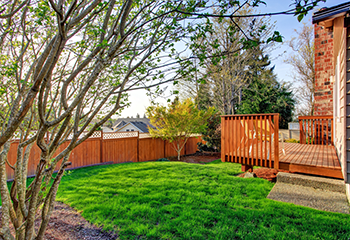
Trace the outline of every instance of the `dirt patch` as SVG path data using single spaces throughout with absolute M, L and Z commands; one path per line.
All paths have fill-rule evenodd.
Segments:
M 257 169 L 253 169 L 253 171 L 256 175 L 258 178 L 262 178 L 272 182 L 276 182 L 276 180 L 278 172 L 287 172 L 289 171 L 281 170 L 266 168 L 255 168 Z M 243 174 L 238 175 L 238 177 L 244 177 L 245 175 L 245 173 L 241 173 Z
M 65 204 L 59 202 L 55 202 L 55 206 L 49 223 L 46 231 L 44 239 L 51 240 L 69 240 L 73 239 L 96 240 L 105 240 L 116 239 L 117 235 L 106 232 L 90 223 L 81 216 L 77 211 Z M 36 220 L 35 228 L 37 232 L 40 222 L 40 218 Z M 11 229 L 12 234 L 15 229 Z

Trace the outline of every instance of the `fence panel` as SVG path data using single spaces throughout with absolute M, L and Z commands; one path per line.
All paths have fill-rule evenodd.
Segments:
M 333 145 L 334 141 L 333 140 L 333 115 L 328 115 L 326 116 L 299 116 L 300 136 L 300 143 L 314 145 Z
M 104 139 L 102 144 L 103 148 L 102 153 L 103 151 L 103 157 L 102 155 L 103 162 L 108 162 L 112 161 L 115 163 L 119 163 L 132 161 L 133 162 L 137 162 L 137 148 L 138 140 L 137 136 L 132 138 L 128 138 L 110 139 Z
M 165 156 L 166 158 L 169 157 L 177 156 L 178 154 L 176 150 L 174 149 L 173 144 L 174 143 L 170 143 L 167 141 L 165 141 Z M 183 147 L 181 151 L 180 155 L 185 155 L 185 147 Z
M 187 141 L 185 147 L 185 151 L 184 151 L 186 155 L 190 154 L 194 154 L 197 150 L 198 149 L 197 146 L 198 146 L 197 144 L 198 142 L 202 142 L 202 138 L 199 136 L 197 137 L 190 137 Z
M 144 135 L 140 138 L 138 132 L 125 132 L 121 133 L 99 133 L 94 135 L 86 140 L 74 149 L 71 154 L 69 160 L 72 164 L 69 169 L 109 162 L 118 163 L 133 161 L 131 162 L 154 160 L 165 157 L 177 156 L 177 152 L 173 149 L 172 144 L 169 143 L 160 139 L 154 139 Z M 35 175 L 36 169 L 40 159 L 40 149 L 35 143 L 31 150 L 28 161 L 28 176 Z M 195 153 L 197 149 L 197 142 L 202 141 L 200 137 L 191 137 L 181 151 L 181 155 Z M 11 165 L 16 164 L 18 142 L 14 141 L 11 145 L 8 155 L 8 160 Z M 65 149 L 69 145 L 70 141 L 68 141 L 61 144 L 54 155 L 54 157 Z M 8 179 L 14 179 L 14 170 L 7 166 L 6 168 Z M 58 165 L 55 170 L 59 170 L 59 165 Z
M 139 141 L 139 161 L 141 162 L 145 161 L 154 160 L 165 157 L 165 145 L 164 147 L 165 142 L 161 139 L 145 138 L 140 138 Z

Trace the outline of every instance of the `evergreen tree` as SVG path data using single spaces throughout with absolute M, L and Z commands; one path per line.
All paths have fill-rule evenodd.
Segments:
M 243 90 L 243 95 L 241 105 L 237 108 L 237 113 L 242 114 L 274 113 L 280 113 L 280 120 L 279 124 L 280 128 L 288 128 L 288 122 L 292 122 L 292 112 L 294 109 L 295 100 L 293 98 L 293 94 L 289 85 L 281 84 L 276 80 L 276 76 L 272 74 L 269 79 L 259 78 L 255 78 L 249 86 Z

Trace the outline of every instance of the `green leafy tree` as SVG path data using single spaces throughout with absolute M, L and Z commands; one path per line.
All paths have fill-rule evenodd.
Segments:
M 209 108 L 205 111 L 203 110 L 199 110 L 198 108 L 191 99 L 187 99 L 182 102 L 178 100 L 174 102 L 169 104 L 168 107 L 162 106 L 151 106 L 147 108 L 147 115 L 152 125 L 155 126 L 155 129 L 149 127 L 149 131 L 152 137 L 159 138 L 169 141 L 178 155 L 178 160 L 180 160 L 181 151 L 185 145 L 189 137 L 193 134 L 198 134 L 204 131 L 207 126 L 207 120 L 212 116 L 214 112 L 214 108 Z

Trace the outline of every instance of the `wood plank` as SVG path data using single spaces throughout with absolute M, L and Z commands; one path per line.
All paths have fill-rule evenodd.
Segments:
M 334 169 L 318 167 L 301 165 L 294 164 L 290 164 L 289 169 L 289 171 L 293 172 L 311 174 L 321 176 L 331 177 L 334 178 L 343 179 L 342 173 L 340 169 Z
M 293 154 L 295 155 L 290 157 L 292 157 L 290 161 L 288 162 L 296 164 L 300 163 L 301 159 L 302 160 L 305 148 L 306 150 L 308 146 L 307 144 L 301 144 L 301 145 L 300 149 L 297 150 L 298 154 Z

